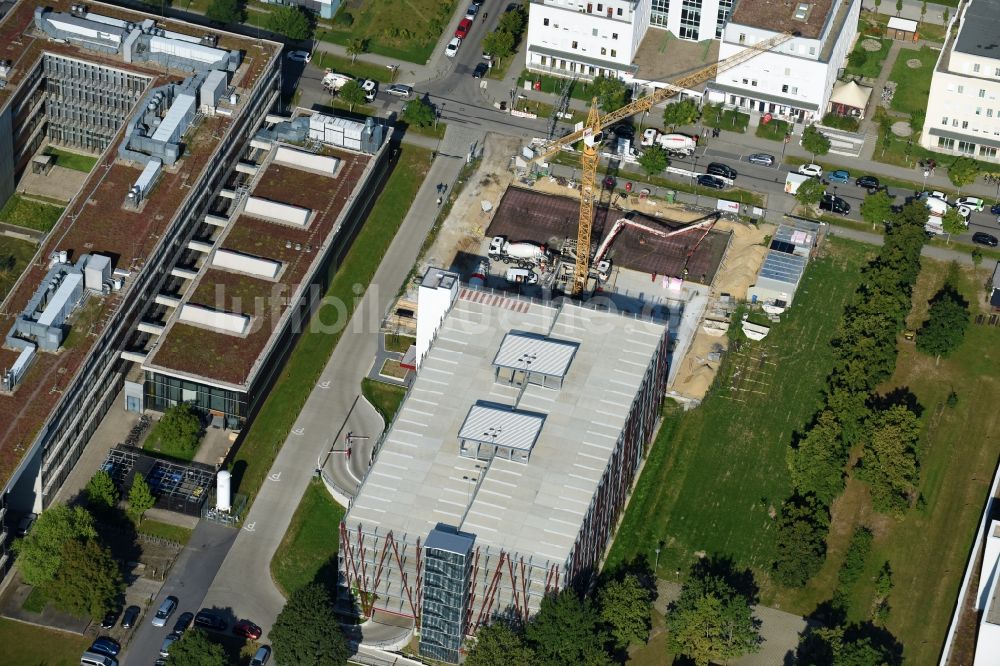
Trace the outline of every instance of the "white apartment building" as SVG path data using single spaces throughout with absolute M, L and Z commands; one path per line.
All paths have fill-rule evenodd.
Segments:
M 925 148 L 948 153 L 969 155 L 987 161 L 999 162 L 998 153 L 1000 146 L 1000 0 L 972 0 L 961 14 L 957 38 L 951 38 L 939 57 L 932 80 L 924 126 L 920 141 Z
M 725 29 L 719 51 L 720 62 L 745 48 L 784 32 L 798 35 L 768 53 L 764 53 L 720 74 L 708 87 L 708 102 L 720 102 L 790 121 L 806 123 L 820 119 L 826 111 L 832 89 L 856 37 L 861 0 L 798 0 L 791 2 L 764 0 L 739 0 Z

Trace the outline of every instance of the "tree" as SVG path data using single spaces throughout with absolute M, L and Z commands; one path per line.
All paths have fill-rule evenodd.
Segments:
M 180 639 L 176 641 L 170 646 L 168 662 L 172 664 L 181 664 L 185 666 L 224 666 L 229 662 L 222 644 L 209 640 L 208 633 L 203 630 L 195 628 L 183 632 Z
M 802 143 L 803 148 L 812 154 L 814 159 L 819 155 L 824 155 L 829 152 L 831 145 L 830 139 L 825 135 L 814 125 L 810 125 L 803 130 Z
M 914 134 L 918 134 L 923 131 L 924 124 L 926 115 L 924 110 L 920 109 L 915 109 L 910 115 L 908 123 L 911 130 Z
M 948 25 L 949 21 L 949 15 L 950 17 L 949 11 L 946 7 L 942 12 L 942 20 L 943 24 Z
M 110 611 L 114 609 L 125 589 L 124 580 L 119 566 L 108 548 L 101 545 L 94 539 L 70 539 L 64 543 L 62 551 L 62 562 L 53 579 L 43 587 L 46 595 L 60 609 L 76 616 L 88 616 L 94 619 L 101 619 Z
M 368 48 L 368 40 L 361 38 L 351 38 L 346 45 L 346 52 L 352 57 L 352 64 L 356 61 L 357 56 L 367 52 Z
M 896 4 L 897 16 L 899 16 L 902 10 L 903 6 L 903 0 L 896 0 Z
M 512 33 L 507 31 L 498 29 L 491 32 L 486 35 L 483 40 L 483 50 L 491 55 L 499 61 L 511 55 L 514 50 L 515 39 Z
M 669 165 L 669 159 L 665 150 L 660 145 L 655 145 L 645 148 L 638 158 L 638 162 L 648 176 L 652 176 L 660 173 Z
M 920 17 L 922 23 L 927 12 L 927 0 L 923 0 L 921 4 L 920 13 Z
M 873 414 L 860 463 L 859 476 L 868 483 L 871 489 L 873 507 L 880 512 L 901 516 L 909 505 L 919 479 L 919 469 L 917 455 L 917 447 L 920 431 L 920 425 L 916 415 L 906 405 L 894 405 L 886 409 L 878 411 Z
M 349 80 L 338 91 L 338 97 L 344 103 L 348 104 L 351 111 L 353 111 L 354 106 L 362 104 L 366 101 L 366 95 L 360 84 L 355 80 Z
M 240 4 L 239 0 L 213 0 L 206 10 L 206 17 L 213 21 L 225 24 L 239 23 L 243 21 L 244 17 L 242 8 Z
M 523 31 L 524 25 L 524 16 L 520 9 L 513 9 L 503 13 L 498 22 L 498 29 L 509 33 L 512 35 L 518 35 Z
M 150 434 L 150 441 L 169 451 L 175 451 L 192 455 L 198 446 L 202 427 L 200 417 L 193 410 L 188 403 L 180 403 L 167 409 Z
M 796 654 L 795 663 L 804 666 L 899 666 L 902 662 L 902 645 L 889 633 L 868 623 L 844 626 L 824 627 L 817 625 L 808 629 L 801 639 Z
M 948 175 L 949 179 L 960 192 L 961 188 L 975 181 L 979 173 L 979 168 L 975 160 L 965 157 L 958 157 L 948 168 Z
M 671 131 L 678 126 L 690 125 L 696 122 L 699 114 L 697 105 L 692 99 L 686 99 L 682 101 L 666 105 L 664 110 L 663 119 L 665 126 L 669 127 Z
M 956 287 L 957 270 L 953 266 L 952 273 L 942 287 L 929 302 L 928 318 L 924 322 L 919 331 L 916 342 L 917 349 L 926 354 L 939 357 L 947 357 L 962 344 L 969 321 L 969 304 Z
M 970 254 L 974 267 L 974 273 L 977 273 L 980 265 L 982 264 L 984 257 L 982 250 L 978 247 L 973 247 Z
M 427 126 L 434 123 L 436 115 L 435 110 L 431 103 L 422 98 L 411 100 L 405 104 L 402 114 L 402 119 L 410 125 L 422 126 Z
M 860 212 L 862 219 L 871 224 L 874 230 L 877 225 L 884 224 L 891 218 L 892 210 L 893 200 L 885 190 L 881 189 L 874 193 L 867 195 L 860 206 Z
M 511 664 L 520 664 L 529 665 L 534 663 L 534 654 L 524 641 L 523 632 L 512 623 L 499 618 L 488 625 L 482 627 L 477 631 L 473 645 L 467 655 L 465 662 L 466 666 L 507 666 Z
M 805 494 L 812 493 L 825 504 L 831 503 L 844 488 L 844 474 L 843 469 L 848 457 L 848 448 L 843 444 L 841 427 L 833 411 L 827 409 L 820 412 L 815 422 L 794 448 L 788 450 L 788 462 L 793 487 L 800 493 Z
M 338 619 L 334 613 L 332 600 L 327 590 L 320 583 L 309 583 L 293 593 L 278 616 L 270 633 L 275 661 L 285 666 L 339 666 L 346 663 L 350 653 L 345 639 L 339 628 Z
M 819 203 L 825 193 L 826 189 L 822 182 L 817 178 L 809 178 L 801 183 L 795 193 L 796 200 L 805 205 L 815 205 Z
M 150 487 L 145 478 L 140 474 L 136 474 L 134 478 L 132 486 L 129 493 L 128 502 L 129 506 L 127 512 L 129 516 L 137 525 L 141 524 L 145 512 L 152 508 L 155 504 L 155 497 L 152 493 Z
M 284 36 L 293 41 L 301 41 L 310 38 L 312 33 L 312 28 L 309 16 L 297 6 L 287 5 L 278 5 L 269 10 L 266 25 L 269 30 Z
M 93 510 L 100 512 L 106 512 L 117 505 L 120 498 L 119 490 L 108 472 L 104 470 L 98 470 L 89 481 L 85 489 L 88 506 Z
M 875 13 L 877 14 L 879 13 L 879 9 L 881 2 L 881 0 L 874 0 L 875 8 Z
M 590 87 L 590 91 L 593 96 L 597 98 L 599 107 L 606 112 L 609 112 L 619 108 L 624 105 L 627 93 L 627 90 L 624 82 L 617 78 L 600 75 L 594 78 Z
M 97 537 L 93 517 L 87 510 L 79 506 L 71 508 L 63 503 L 49 508 L 40 515 L 26 536 L 14 542 L 14 550 L 17 556 L 16 562 L 26 583 L 33 586 L 43 586 L 52 581 L 63 562 L 63 547 L 70 541 L 83 541 Z
M 963 233 L 966 229 L 966 222 L 962 215 L 958 212 L 957 208 L 949 206 L 942 217 L 942 229 L 948 236 L 950 242 L 950 236 Z
M 797 587 L 804 585 L 821 567 L 825 558 L 826 548 L 826 537 L 829 527 L 829 509 L 812 495 L 794 495 L 783 502 L 778 520 L 775 538 L 776 544 L 776 558 L 772 565 L 772 569 L 775 579 L 783 585 Z
M 586 599 L 582 600 L 572 588 L 566 588 L 557 594 L 545 597 L 542 601 L 539 613 L 525 627 L 525 636 L 537 659 L 537 663 L 543 666 L 562 666 L 566 664 L 600 663 L 602 653 L 607 664 L 611 660 L 603 650 L 608 638 L 595 607 Z
M 611 635 L 619 648 L 626 648 L 632 643 L 645 643 L 648 639 L 651 626 L 651 607 L 653 596 L 649 589 L 644 586 L 635 574 L 627 574 L 620 579 L 613 579 L 607 582 L 598 590 L 597 599 L 601 619 L 610 627 Z

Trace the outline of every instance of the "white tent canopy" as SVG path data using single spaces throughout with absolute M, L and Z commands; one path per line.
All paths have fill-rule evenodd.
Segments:
M 866 109 L 873 88 L 862 86 L 853 81 L 843 82 L 834 87 L 830 100 L 832 104 L 839 104 L 850 107 L 860 109 Z

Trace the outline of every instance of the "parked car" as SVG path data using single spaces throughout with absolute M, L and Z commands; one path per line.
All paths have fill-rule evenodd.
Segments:
M 271 648 L 267 645 L 259 647 L 251 661 L 249 666 L 265 666 L 269 659 L 271 652 Z
M 958 198 L 955 203 L 955 205 L 968 207 L 974 211 L 982 211 L 985 206 L 985 201 L 980 198 L 967 196 Z
M 716 176 L 708 174 L 700 174 L 697 179 L 697 184 L 706 187 L 717 189 L 723 189 L 726 187 L 726 183 Z
M 869 175 L 864 175 L 857 178 L 856 182 L 856 186 L 871 189 L 878 189 L 881 185 L 879 180 L 877 177 Z
M 509 268 L 506 272 L 505 279 L 512 284 L 526 284 L 533 285 L 538 282 L 538 274 L 533 270 L 529 268 Z
M 768 166 L 772 166 L 775 164 L 776 158 L 772 155 L 764 153 L 755 153 L 748 156 L 748 160 L 750 163 Z
M 976 244 L 991 247 L 998 247 L 998 240 L 996 236 L 983 232 L 975 232 L 972 237 L 972 242 Z
M 121 647 L 119 642 L 107 636 L 99 636 L 93 643 L 89 649 L 89 651 L 102 653 L 113 657 L 117 656 L 120 651 Z
M 99 652 L 87 651 L 81 655 L 80 662 L 81 666 L 118 666 L 119 664 L 118 660 L 114 657 Z
M 626 139 L 630 141 L 634 141 L 635 129 L 632 125 L 625 123 L 621 123 L 611 127 L 611 132 L 617 137 L 621 139 Z
M 121 607 L 117 607 L 106 614 L 103 619 L 100 626 L 104 629 L 110 629 L 114 627 L 117 622 L 119 614 L 121 613 Z
M 445 55 L 448 57 L 455 57 L 460 46 L 462 42 L 462 39 L 457 37 L 453 37 L 445 48 Z
M 846 170 L 835 170 L 828 175 L 828 180 L 832 183 L 848 183 L 850 180 L 850 173 Z
M 168 596 L 163 601 L 156 612 L 152 620 L 152 625 L 155 627 L 164 627 L 168 619 L 174 612 L 178 604 L 178 599 L 173 596 Z
M 207 609 L 201 609 L 196 615 L 194 619 L 194 626 L 201 628 L 210 629 L 218 631 L 225 631 L 227 624 L 224 619 Z
M 821 177 L 823 174 L 823 170 L 821 166 L 814 164 L 803 164 L 798 167 L 798 173 L 804 175 L 812 177 Z
M 189 628 L 194 616 L 194 614 L 190 612 L 183 612 L 178 618 L 173 626 L 172 633 L 182 634 Z
M 140 606 L 133 605 L 126 608 L 122 617 L 121 626 L 126 629 L 133 627 L 137 620 L 141 611 Z
M 359 80 L 361 87 L 365 94 L 366 101 L 370 102 L 374 101 L 378 91 L 378 84 L 375 80 L 369 79 Z
M 964 219 L 967 225 L 973 210 L 967 206 L 961 205 L 955 205 L 955 206 L 960 216 Z
M 232 629 L 232 633 L 235 635 L 254 640 L 259 639 L 262 633 L 261 627 L 250 621 L 245 619 L 237 622 Z
M 403 98 L 408 98 L 413 94 L 413 90 L 412 86 L 401 84 L 391 84 L 386 89 L 386 93 Z
M 169 650 L 173 643 L 180 639 L 180 635 L 178 634 L 171 633 L 162 642 L 159 654 L 164 657 L 169 657 Z
M 925 200 L 928 198 L 933 198 L 937 199 L 946 203 L 950 203 L 946 194 L 940 191 L 924 191 L 918 195 L 918 199 Z
M 850 204 L 843 199 L 834 195 L 828 194 L 824 194 L 819 205 L 820 209 L 843 215 L 846 215 L 850 213 L 851 208 Z
M 287 55 L 288 59 L 296 62 L 309 63 L 311 60 L 311 54 L 306 51 L 296 50 L 294 51 L 290 51 Z
M 990 210 L 991 214 L 1000 216 L 1000 203 L 995 203 L 997 204 L 992 205 Z
M 484 61 L 491 62 L 493 58 L 492 53 L 485 51 L 484 50 L 481 56 L 481 57 Z
M 489 68 L 486 63 L 480 62 L 475 67 L 472 74 L 473 78 L 477 79 L 481 79 L 487 72 Z
M 724 177 L 734 181 L 738 175 L 736 170 L 729 166 L 722 163 L 714 162 L 708 164 L 706 171 L 709 174 Z
M 464 40 L 467 36 L 470 29 L 472 25 L 472 21 L 468 18 L 463 18 L 456 29 L 454 37 Z

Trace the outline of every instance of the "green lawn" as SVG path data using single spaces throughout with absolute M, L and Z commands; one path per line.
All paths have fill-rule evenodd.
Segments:
M 433 124 L 425 126 L 415 125 L 409 125 L 402 121 L 398 123 L 405 128 L 405 131 L 420 135 L 439 139 L 443 139 L 447 128 L 447 123 L 439 122 L 435 125 Z
M 890 104 L 890 109 L 904 113 L 911 114 L 917 111 L 925 112 L 934 68 L 940 52 L 925 46 L 918 50 L 910 49 L 900 49 L 888 79 L 897 83 L 896 91 Z M 907 62 L 913 59 L 920 59 L 921 67 L 914 69 L 909 67 Z
M 0 211 L 0 221 L 12 225 L 40 231 L 47 232 L 55 225 L 64 209 L 60 207 L 32 200 L 17 194 L 13 194 Z
M 736 364 L 732 355 L 727 356 L 714 385 L 700 407 L 682 414 L 678 408 L 668 408 L 662 429 L 655 440 L 608 559 L 609 566 L 643 554 L 653 558 L 653 551 L 660 543 L 659 575 L 672 579 L 678 569 L 685 573 L 700 552 L 732 556 L 740 566 L 752 566 L 762 586 L 765 600 L 795 612 L 808 612 L 824 597 L 822 591 L 797 605 L 768 584 L 767 572 L 773 553 L 771 512 L 791 491 L 785 457 L 793 433 L 804 426 L 821 403 L 824 382 L 833 362 L 830 340 L 859 278 L 859 269 L 872 247 L 840 239 L 831 239 L 823 256 L 811 262 L 798 291 L 793 308 L 763 342 L 749 343 L 751 349 L 764 344 L 770 363 L 758 378 L 763 382 L 758 393 L 730 390 Z
M 340 331 L 334 334 L 307 327 L 280 376 L 273 387 L 229 467 L 234 473 L 234 491 L 245 495 L 252 501 L 320 373 L 341 335 Z M 327 290 L 326 297 L 330 301 L 353 305 L 357 302 L 354 289 L 356 285 L 367 287 L 410 206 L 430 166 L 430 151 L 403 143 L 397 163 L 373 208 Z
M 416 342 L 415 338 L 404 335 L 386 334 L 384 337 L 384 344 L 386 351 L 404 353 Z
M 362 392 L 364 396 L 376 409 L 382 416 L 387 425 L 392 421 L 406 393 L 405 389 L 401 387 L 376 381 L 365 377 L 362 381 Z
M 723 110 L 721 104 L 716 105 L 706 105 L 705 109 L 702 115 L 702 123 L 706 126 L 741 133 L 745 133 L 749 122 L 749 115 L 732 109 L 727 110 Z
M 87 648 L 91 639 L 66 632 L 55 631 L 0 617 L 0 642 L 3 646 L 3 661 L 7 664 L 15 664 L 19 666 L 79 666 L 80 656 Z
M 877 51 L 870 52 L 863 48 L 862 44 L 867 38 L 864 36 L 859 36 L 856 44 L 853 53 L 859 53 L 864 59 L 862 63 L 855 67 L 848 62 L 844 74 L 849 77 L 854 77 L 859 76 L 873 79 L 878 77 L 881 72 L 883 62 L 887 56 L 893 40 L 870 37 L 879 41 L 882 47 Z
M 777 141 L 783 141 L 786 135 L 791 131 L 791 127 L 789 123 L 785 121 L 776 119 L 772 119 L 769 123 L 760 122 L 755 131 L 756 137 Z
M 0 302 L 4 299 L 9 291 L 20 275 L 27 267 L 36 253 L 38 246 L 31 242 L 3 235 L 0 235 Z
M 144 519 L 138 529 L 141 533 L 169 540 L 185 545 L 190 541 L 193 530 L 179 526 L 148 519 Z
M 55 162 L 57 166 L 88 173 L 93 169 L 97 162 L 98 158 L 68 151 L 49 146 L 44 150 L 44 154 L 53 156 L 56 158 Z
M 570 79 L 531 72 L 527 70 L 523 70 L 517 81 L 517 90 L 523 90 L 525 81 L 529 80 L 540 85 L 539 91 L 554 94 L 561 94 L 565 85 L 569 82 L 571 86 L 570 93 L 570 97 L 576 99 L 589 102 L 593 98 L 589 91 L 589 85 L 585 82 L 580 81 L 572 82 Z
M 367 40 L 369 52 L 420 64 L 426 63 L 451 19 L 457 0 L 379 0 L 361 3 L 344 3 L 332 23 L 325 22 L 316 27 L 316 38 L 345 46 L 350 39 L 359 38 Z M 350 14 L 353 20 L 348 23 L 344 18 L 344 14 Z
M 362 61 L 351 62 L 350 57 L 344 57 L 316 50 L 312 63 L 321 70 L 328 68 L 336 72 L 345 74 L 357 78 L 372 79 L 382 83 L 391 83 L 393 72 L 386 67 Z
M 307 488 L 293 517 L 288 529 L 271 562 L 271 574 L 280 590 L 286 597 L 310 582 L 316 581 L 321 582 L 333 592 L 336 586 L 337 556 L 339 541 L 339 526 L 346 510 L 335 502 L 321 481 L 314 479 Z

